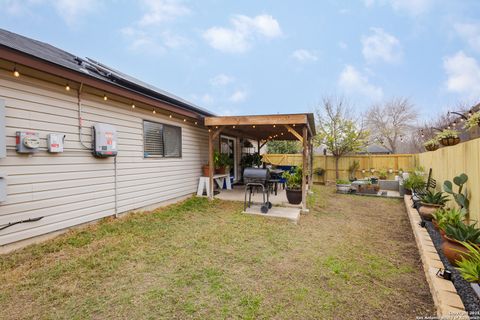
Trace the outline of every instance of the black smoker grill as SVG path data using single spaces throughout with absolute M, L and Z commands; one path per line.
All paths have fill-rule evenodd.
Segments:
M 263 196 L 263 202 L 261 208 L 261 213 L 267 213 L 272 206 L 271 202 L 269 202 L 269 184 L 270 174 L 269 169 L 255 168 L 245 168 L 244 170 L 243 177 L 245 185 L 244 210 L 251 205 L 251 200 L 252 192 L 256 189 L 261 189 Z M 247 205 L 247 192 L 249 196 Z

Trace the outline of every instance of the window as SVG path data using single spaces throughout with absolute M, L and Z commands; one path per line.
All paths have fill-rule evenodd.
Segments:
M 164 157 L 177 158 L 181 157 L 181 127 L 174 126 L 148 121 L 144 121 L 144 157 Z

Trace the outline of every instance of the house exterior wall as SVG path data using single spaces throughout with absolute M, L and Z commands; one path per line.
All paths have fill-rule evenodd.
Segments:
M 0 158 L 0 172 L 8 175 L 7 200 L 0 203 L 0 226 L 11 222 L 43 216 L 40 221 L 19 224 L 0 231 L 0 246 L 89 222 L 115 214 L 114 158 L 96 159 L 80 144 L 78 132 L 78 118 L 77 91 L 72 89 L 68 93 L 63 87 L 24 76 L 13 78 L 10 72 L 0 71 L 0 100 L 5 100 L 7 154 L 6 158 Z M 96 122 L 107 123 L 116 127 L 118 137 L 117 176 L 117 213 L 126 212 L 195 193 L 201 171 L 201 165 L 208 161 L 208 133 L 206 129 L 161 115 L 139 108 L 131 109 L 130 105 L 111 100 L 105 101 L 100 97 L 84 94 L 82 99 L 84 126 L 82 131 L 83 141 L 90 146 L 92 124 Z M 182 127 L 182 158 L 143 158 L 143 120 L 150 120 Z M 15 150 L 15 133 L 19 130 L 37 131 L 41 137 L 40 151 L 33 155 L 18 154 Z M 66 133 L 64 153 L 50 155 L 46 150 L 46 137 L 48 133 Z

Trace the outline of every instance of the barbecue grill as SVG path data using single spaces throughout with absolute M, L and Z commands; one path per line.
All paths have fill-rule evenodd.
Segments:
M 257 189 L 262 190 L 263 200 L 261 207 L 261 212 L 266 214 L 272 206 L 271 202 L 269 200 L 269 184 L 270 174 L 269 169 L 255 168 L 245 168 L 244 171 L 243 176 L 245 187 L 244 210 L 251 205 L 251 197 L 254 190 Z M 249 195 L 247 204 L 247 194 Z

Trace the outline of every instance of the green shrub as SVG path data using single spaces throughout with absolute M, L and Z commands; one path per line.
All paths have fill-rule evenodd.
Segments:
M 442 194 L 444 193 L 440 192 L 437 192 L 430 190 L 428 191 L 427 191 L 425 195 L 420 196 L 422 202 L 427 204 L 444 205 L 448 200 L 448 196 Z
M 336 184 L 351 184 L 351 182 L 347 180 L 339 179 L 337 179 L 336 182 Z
M 447 224 L 445 230 L 447 236 L 458 241 L 464 242 L 468 242 L 474 244 L 480 244 L 480 230 L 476 227 L 476 223 L 469 225 L 461 222 L 455 225 Z
M 462 242 L 462 245 L 466 247 L 469 251 L 466 256 L 462 255 L 461 261 L 457 261 L 457 269 L 465 280 L 469 282 L 476 282 L 476 283 L 480 282 L 480 252 L 478 247 L 466 242 Z

